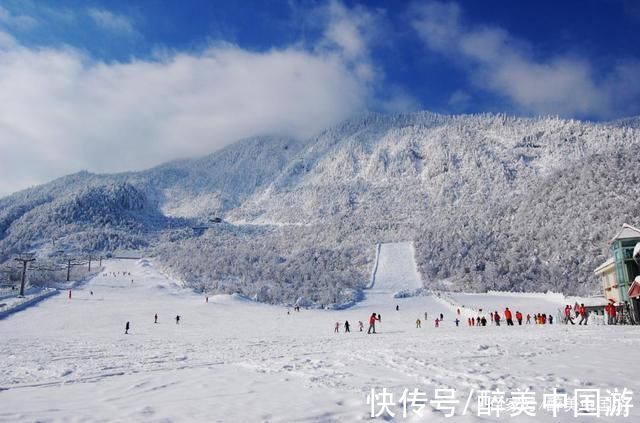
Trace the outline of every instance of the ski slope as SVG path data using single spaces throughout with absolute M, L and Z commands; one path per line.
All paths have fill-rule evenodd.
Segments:
M 394 298 L 394 294 L 407 290 L 415 290 L 423 287 L 422 280 L 417 268 L 414 248 L 412 242 L 401 242 L 397 243 L 381 243 L 371 287 L 365 291 L 365 300 L 354 307 L 355 310 L 366 309 L 383 315 L 385 324 L 396 325 L 407 321 L 407 312 L 412 312 L 414 325 L 417 318 L 424 320 L 424 314 L 427 313 L 429 323 L 433 324 L 434 320 L 442 314 L 445 319 L 445 324 L 453 325 L 457 315 L 457 308 L 435 297 L 428 295 L 398 299 Z M 397 305 L 400 312 L 394 310 Z M 385 312 L 390 309 L 393 313 Z
M 535 391 L 591 387 L 639 389 L 636 373 L 627 361 L 611 357 L 635 357 L 640 346 L 638 328 L 600 326 L 456 327 L 453 323 L 454 307 L 434 297 L 392 298 L 392 290 L 416 285 L 415 266 L 409 271 L 410 249 L 406 244 L 381 249 L 378 280 L 365 300 L 351 309 L 340 311 L 306 310 L 288 313 L 286 308 L 254 303 L 237 296 L 210 296 L 208 304 L 204 297 L 183 289 L 180 284 L 164 276 L 151 260 L 114 260 L 105 262 L 105 276 L 99 275 L 72 292 L 72 299 L 63 293 L 0 321 L 0 422 L 66 421 L 281 422 L 370 421 L 369 390 L 386 388 L 398 398 L 404 388 L 425 390 L 432 398 L 434 388 L 454 388 L 461 399 L 471 390 L 528 388 Z M 429 404 L 420 419 L 416 416 L 386 418 L 393 421 L 476 422 L 493 421 L 470 414 L 447 418 Z M 376 336 L 358 332 L 358 320 L 365 322 L 373 311 L 383 314 Z M 565 422 L 544 413 L 535 419 L 511 418 L 507 421 Z M 335 322 L 351 321 L 351 334 L 333 332 Z M 435 329 L 431 315 L 446 313 L 442 327 Z M 417 330 L 415 320 L 428 312 L 429 320 Z M 636 407 L 627 421 L 636 421 L 640 415 Z M 538 298 L 530 297 L 528 306 L 536 310 Z M 129 335 L 124 334 L 125 321 L 132 323 Z M 603 417 L 597 421 L 615 422 L 621 419 Z M 402 269 L 408 272 L 401 277 L 394 275 Z M 174 319 L 178 313 L 182 317 L 179 326 Z M 157 312 L 159 324 L 152 323 Z
M 372 288 L 372 292 L 389 293 L 394 293 L 401 290 L 422 288 L 423 285 L 414 258 L 415 254 L 413 244 L 409 242 L 401 243 L 385 243 L 380 245 L 380 250 L 378 258 L 377 269 L 375 274 Z

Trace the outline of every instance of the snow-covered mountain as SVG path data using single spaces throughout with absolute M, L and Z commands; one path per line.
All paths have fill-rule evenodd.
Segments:
M 449 116 L 425 112 L 393 115 L 371 114 L 345 122 L 303 142 L 281 137 L 263 137 L 242 141 L 204 158 L 172 162 L 146 171 L 112 175 L 75 174 L 0 200 L 0 259 L 56 237 L 83 250 L 147 246 L 155 247 L 168 269 L 194 285 L 213 284 L 221 290 L 237 289 L 271 302 L 312 290 L 330 291 L 314 300 L 346 299 L 367 281 L 376 242 L 414 240 L 418 265 L 425 281 L 475 289 L 502 288 L 535 290 L 554 289 L 569 293 L 588 290 L 596 282 L 591 270 L 606 258 L 606 239 L 624 222 L 635 223 L 640 169 L 636 152 L 640 142 L 640 131 L 632 120 L 600 124 L 551 117 L 521 118 L 492 114 Z M 203 235 L 187 229 L 219 216 L 237 225 L 212 228 Z
M 497 288 L 574 290 L 594 285 L 592 270 L 606 258 L 606 239 L 624 222 L 637 221 L 636 205 L 640 172 L 636 151 L 640 142 L 640 131 L 619 124 L 599 124 L 554 118 L 523 119 L 500 115 L 450 116 L 419 113 L 391 116 L 371 115 L 326 131 L 315 138 L 269 187 L 229 213 L 237 221 L 336 226 L 333 222 L 342 222 L 341 230 L 353 229 L 365 234 L 363 238 L 387 240 L 416 239 L 418 259 L 423 276 L 430 280 L 454 280 L 456 285 L 474 289 Z
M 67 247 L 78 246 L 83 250 L 107 250 L 119 248 L 134 248 L 147 245 L 151 234 L 168 227 L 187 226 L 192 223 L 180 218 L 199 218 L 198 221 L 205 221 L 239 205 L 244 199 L 270 182 L 281 171 L 304 144 L 286 137 L 265 136 L 243 140 L 206 157 L 195 159 L 174 161 L 145 171 L 106 175 L 91 174 L 85 171 L 58 179 L 50 183 L 19 192 L 0 200 L 0 262 L 11 254 L 27 250 L 40 243 L 70 236 L 71 240 Z M 98 237 L 110 240 L 96 243 L 96 232 L 102 234 Z

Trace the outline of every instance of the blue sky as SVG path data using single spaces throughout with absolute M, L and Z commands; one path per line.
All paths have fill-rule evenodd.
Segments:
M 640 2 L 631 0 L 535 1 L 338 1 L 137 1 L 7 0 L 0 3 L 0 105 L 0 157 L 1 195 L 81 169 L 104 172 L 142 169 L 170 159 L 206 154 L 240 138 L 269 132 L 303 138 L 351 116 L 370 110 L 385 112 L 428 110 L 445 113 L 503 112 L 523 116 L 548 115 L 601 121 L 640 114 Z M 29 153 L 18 147 L 30 145 Z

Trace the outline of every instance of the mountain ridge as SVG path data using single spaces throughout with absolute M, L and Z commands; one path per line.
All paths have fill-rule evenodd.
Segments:
M 220 290 L 234 289 L 270 302 L 284 296 L 290 299 L 302 292 L 318 302 L 342 296 L 352 298 L 366 282 L 376 242 L 415 240 L 417 261 L 426 283 L 462 289 L 562 290 L 568 293 L 592 291 L 597 283 L 590 271 L 606 257 L 606 237 L 625 221 L 632 223 L 638 218 L 632 207 L 639 194 L 640 167 L 634 151 L 640 143 L 640 129 L 623 122 L 593 123 L 555 117 L 520 118 L 503 114 L 452 115 L 419 112 L 389 115 L 371 113 L 345 121 L 305 141 L 276 136 L 248 138 L 202 158 L 173 161 L 144 171 L 102 176 L 83 171 L 0 199 L 0 260 L 30 248 L 51 237 L 66 239 L 70 249 L 106 251 L 121 247 L 148 247 L 157 252 L 169 270 L 196 286 L 215 286 Z M 38 214 L 77 216 L 77 224 L 47 228 L 45 219 L 33 219 Z M 102 210 L 77 201 L 85 188 L 108 198 Z M 192 232 L 190 227 L 206 225 L 219 216 L 237 225 L 213 227 L 202 234 Z M 102 242 L 82 240 L 102 232 Z M 309 257 L 316 257 L 319 268 L 308 268 Z M 245 224 L 264 226 L 264 230 L 243 229 Z M 127 203 L 143 205 L 140 209 L 126 210 Z M 38 227 L 37 236 L 27 236 L 30 227 Z M 257 269 L 242 270 L 256 259 Z M 579 225 L 586 215 L 590 228 Z M 88 209 L 92 217 L 82 222 Z M 577 258 L 572 248 L 582 251 Z M 334 257 L 335 266 L 325 257 Z M 314 293 L 311 286 L 325 294 Z

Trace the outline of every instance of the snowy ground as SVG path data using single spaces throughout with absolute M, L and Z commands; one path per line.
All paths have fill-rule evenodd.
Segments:
M 243 422 L 266 421 L 360 421 L 370 419 L 370 407 L 365 401 L 370 390 L 388 389 L 397 401 L 404 389 L 420 389 L 432 400 L 436 388 L 454 388 L 460 403 L 453 418 L 447 418 L 429 402 L 421 418 L 410 412 L 405 420 L 400 405 L 391 406 L 396 421 L 495 421 L 495 417 L 477 417 L 475 399 L 465 417 L 460 415 L 470 392 L 484 389 L 511 392 L 519 389 L 537 391 L 540 404 L 543 390 L 558 389 L 571 394 L 578 388 L 625 388 L 640 392 L 638 358 L 640 331 L 637 327 L 606 326 L 568 327 L 563 325 L 510 327 L 455 327 L 456 305 L 432 296 L 392 299 L 392 292 L 419 284 L 410 244 L 382 245 L 376 283 L 363 302 L 346 311 L 306 311 L 287 313 L 286 308 L 257 304 L 230 296 L 204 297 L 187 292 L 159 273 L 150 260 L 117 260 L 106 262 L 105 273 L 131 271 L 131 276 L 98 276 L 74 291 L 71 300 L 60 294 L 0 321 L 0 421 L 208 421 Z M 373 311 L 383 314 L 376 336 L 358 332 L 358 320 L 365 322 Z M 550 301 L 537 297 L 517 296 L 517 307 L 544 312 Z M 514 298 L 501 296 L 467 297 L 454 298 L 469 305 L 483 298 L 501 311 Z M 584 421 L 567 413 L 555 418 L 540 409 L 536 418 L 504 418 L 508 421 Z M 631 417 L 602 418 L 598 421 L 639 421 L 640 409 L 631 408 Z M 333 333 L 335 322 L 351 321 L 353 333 Z M 432 321 L 439 312 L 445 315 L 444 325 L 436 329 Z M 425 310 L 430 317 L 420 330 L 415 327 L 416 318 L 423 319 Z M 124 335 L 125 321 L 131 321 L 130 335 Z M 182 317 L 179 326 L 175 322 L 176 313 Z M 156 312 L 160 323 L 152 323 Z

